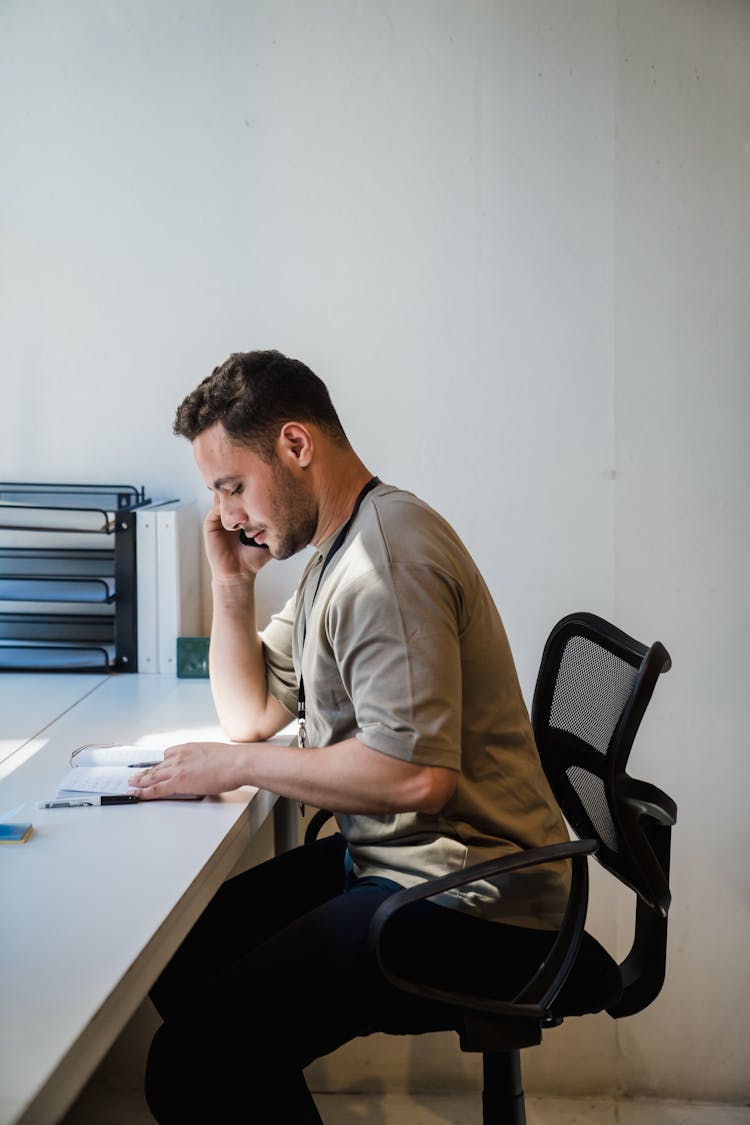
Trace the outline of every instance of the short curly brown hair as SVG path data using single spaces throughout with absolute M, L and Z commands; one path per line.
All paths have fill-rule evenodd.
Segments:
M 172 432 L 192 440 L 218 420 L 232 439 L 251 448 L 267 460 L 272 459 L 280 427 L 287 421 L 314 422 L 338 444 L 349 444 L 324 382 L 301 361 L 287 357 L 275 349 L 233 353 L 192 391 L 177 408 Z

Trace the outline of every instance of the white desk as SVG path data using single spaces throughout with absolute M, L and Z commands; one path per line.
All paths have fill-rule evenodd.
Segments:
M 34 834 L 25 845 L 0 847 L 0 1125 L 52 1125 L 64 1114 L 222 881 L 233 868 L 277 800 L 269 793 L 248 789 L 198 802 L 160 802 L 95 808 L 36 810 L 33 802 L 53 795 L 74 746 L 100 741 L 162 745 L 203 737 L 221 740 L 207 681 L 124 674 L 109 677 L 27 744 L 34 754 L 0 782 L 0 810 L 19 809 L 14 819 L 34 821 Z
M 0 676 L 0 779 L 16 766 L 8 760 L 30 740 L 70 707 L 107 679 L 106 675 L 4 672 Z

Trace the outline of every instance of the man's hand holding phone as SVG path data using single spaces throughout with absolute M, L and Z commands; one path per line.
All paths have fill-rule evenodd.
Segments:
M 206 553 L 214 579 L 225 579 L 248 578 L 257 573 L 271 558 L 270 551 L 261 544 L 255 544 L 243 531 L 227 530 L 222 524 L 218 500 L 215 496 L 213 506 L 204 519 L 203 533 Z

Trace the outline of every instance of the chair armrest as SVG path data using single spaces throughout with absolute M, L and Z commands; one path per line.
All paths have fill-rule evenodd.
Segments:
M 676 824 L 677 814 L 677 807 L 673 799 L 654 785 L 632 777 L 625 773 L 616 778 L 616 794 L 641 816 L 649 817 L 658 824 L 672 827 Z
M 585 924 L 588 901 L 588 885 L 586 857 L 597 850 L 597 840 L 576 840 L 532 849 L 480 863 L 395 893 L 379 906 L 372 918 L 369 933 L 369 943 L 384 977 L 396 987 L 426 999 L 486 1013 L 532 1019 L 551 1019 L 550 1006 L 565 982 L 579 950 Z M 512 1001 L 459 993 L 404 978 L 386 965 L 382 955 L 381 940 L 386 927 L 400 911 L 411 904 L 465 884 L 565 858 L 573 860 L 571 890 L 561 926 L 545 960 Z
M 306 829 L 304 836 L 304 844 L 312 843 L 317 837 L 320 830 L 328 820 L 332 818 L 334 814 L 328 810 L 324 809 L 320 809 L 312 817 Z

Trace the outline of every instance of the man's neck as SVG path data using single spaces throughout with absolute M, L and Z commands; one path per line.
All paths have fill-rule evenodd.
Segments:
M 312 545 L 316 546 L 323 542 L 351 516 L 353 508 L 362 489 L 373 475 L 359 459 L 356 455 L 351 453 L 334 459 L 326 468 L 319 495 L 318 522 Z

